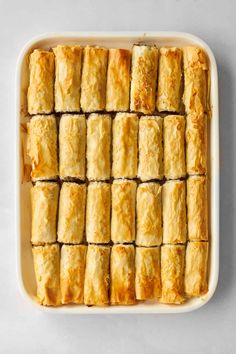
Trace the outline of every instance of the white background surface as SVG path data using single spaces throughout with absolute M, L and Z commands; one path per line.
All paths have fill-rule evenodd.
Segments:
M 215 353 L 230 354 L 236 353 L 236 229 L 235 225 L 236 207 L 236 146 L 235 142 L 236 124 L 236 2 L 232 0 L 217 1 L 201 0 L 164 0 L 158 1 L 144 0 L 88 1 L 24 0 L 20 1 L 0 0 L 0 120 L 1 124 L 0 135 L 0 304 L 0 354 L 69 353 L 110 353 L 136 353 L 211 354 Z M 17 284 L 16 273 L 15 240 L 17 236 L 14 229 L 14 128 L 15 70 L 17 57 L 23 45 L 34 36 L 45 32 L 68 31 L 125 31 L 130 30 L 149 31 L 171 30 L 189 32 L 199 36 L 209 44 L 215 54 L 219 72 L 220 98 L 221 170 L 221 245 L 219 285 L 213 298 L 205 307 L 192 313 L 180 315 L 176 315 L 90 316 L 54 316 L 37 311 L 21 297 Z

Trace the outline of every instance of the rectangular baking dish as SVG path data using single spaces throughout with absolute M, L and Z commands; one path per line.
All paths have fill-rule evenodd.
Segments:
M 187 33 L 169 32 L 143 32 L 89 33 L 71 32 L 67 33 L 46 34 L 36 38 L 27 43 L 20 54 L 17 66 L 16 87 L 16 203 L 16 229 L 17 261 L 17 272 L 20 289 L 24 296 L 36 307 L 44 311 L 59 314 L 93 314 L 170 313 L 181 313 L 191 311 L 201 307 L 209 301 L 213 295 L 217 286 L 219 269 L 219 179 L 220 175 L 219 164 L 219 121 L 218 98 L 218 81 L 216 61 L 212 52 L 208 45 L 199 38 Z M 142 42 L 155 44 L 159 47 L 164 46 L 174 46 L 179 47 L 190 45 L 202 47 L 208 55 L 211 78 L 210 96 L 211 108 L 208 133 L 209 149 L 209 211 L 210 249 L 209 272 L 209 290 L 207 294 L 199 298 L 194 298 L 181 305 L 168 305 L 156 303 L 148 303 L 131 306 L 112 306 L 102 308 L 70 305 L 53 308 L 40 306 L 35 300 L 36 296 L 36 289 L 30 240 L 30 228 L 31 222 L 29 193 L 31 184 L 30 179 L 30 163 L 26 154 L 26 124 L 29 119 L 27 111 L 28 65 L 28 55 L 35 48 L 49 49 L 59 44 L 66 44 L 95 45 L 108 47 L 131 48 L 134 43 Z

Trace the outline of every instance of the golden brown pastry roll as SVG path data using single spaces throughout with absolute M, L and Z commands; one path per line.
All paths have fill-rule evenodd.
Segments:
M 139 246 L 145 246 L 147 247 L 160 245 L 162 242 L 162 187 L 157 183 L 143 183 L 138 185 L 137 194 L 136 208 L 137 212 L 137 225 L 136 244 Z
M 111 238 L 114 243 L 120 243 L 133 242 L 135 239 L 135 211 L 136 189 L 136 182 L 129 180 L 114 180 L 112 186 L 112 207 L 111 230 Z
M 163 245 L 161 248 L 161 268 L 162 290 L 162 296 L 160 301 L 164 303 L 175 304 L 180 304 L 185 301 L 184 294 L 184 274 L 185 252 L 185 245 Z
M 81 107 L 84 112 L 90 112 L 101 111 L 105 109 L 106 101 L 106 80 L 107 66 L 108 50 L 104 48 L 94 47 L 90 47 L 88 46 L 84 48 L 83 67 L 82 71 L 81 92 Z
M 33 180 L 46 179 L 56 179 L 58 174 L 58 163 L 57 134 L 57 126 L 56 119 L 54 115 L 45 116 L 41 115 L 37 115 L 32 118 L 28 124 L 28 137 L 27 148 L 29 157 L 31 158 L 32 168 L 31 176 Z
M 208 98 L 208 61 L 205 53 L 203 49 L 194 47 L 184 47 L 183 50 L 184 72 L 184 92 L 183 99 L 186 113 L 202 113 L 207 111 L 208 106 L 207 102 Z
M 131 54 L 129 50 L 123 49 L 109 49 L 108 64 L 107 78 L 106 101 L 106 111 L 129 111 L 129 100 L 130 78 L 130 68 Z
M 35 245 L 39 245 L 47 243 L 52 243 L 56 242 L 56 224 L 58 204 L 59 190 L 59 185 L 54 182 L 37 182 L 31 189 L 31 208 L 32 212 L 31 235 L 31 242 Z
M 183 177 L 186 175 L 185 154 L 185 118 L 182 116 L 172 115 L 164 117 L 164 174 L 167 179 L 175 179 Z
M 109 273 L 110 261 L 110 247 L 108 246 L 89 245 L 88 247 L 86 261 L 85 281 L 84 288 L 84 304 L 89 305 L 104 306 L 109 304 L 109 289 L 110 277 Z
M 164 111 L 173 112 L 179 112 L 181 108 L 182 82 L 182 53 L 181 49 L 172 47 L 174 48 L 160 48 L 159 63 L 158 88 L 157 93 L 157 110 L 160 112 Z
M 154 46 L 138 45 L 134 45 L 132 53 L 132 71 L 130 99 L 130 111 L 140 112 L 146 114 L 152 114 L 155 109 L 155 103 L 157 80 L 158 56 L 158 49 Z
M 87 242 L 92 243 L 110 243 L 110 213 L 111 195 L 111 191 L 110 184 L 102 182 L 93 182 L 88 185 L 87 201 L 86 214 L 86 236 Z
M 135 251 L 133 245 L 113 245 L 111 253 L 111 264 L 110 268 L 111 278 L 111 283 L 110 298 L 111 304 L 116 305 L 130 305 L 135 303 Z
M 85 179 L 85 159 L 86 137 L 86 124 L 85 115 L 72 115 L 66 114 L 62 116 L 60 121 L 59 138 L 59 164 L 60 178 L 65 179 L 69 177 L 76 178 L 83 180 Z
M 187 115 L 186 122 L 186 158 L 187 172 L 189 175 L 200 174 L 205 174 L 207 171 L 207 116 L 203 114 L 192 113 L 192 114 Z
M 154 179 L 163 179 L 163 118 L 156 116 L 144 117 L 144 116 L 139 119 L 139 154 L 138 177 L 143 181 Z
M 62 304 L 75 303 L 79 304 L 83 304 L 84 296 L 84 282 L 85 270 L 86 256 L 87 246 L 83 245 L 63 245 L 61 249 L 60 274 L 60 282 L 61 290 Z
M 58 244 L 49 245 L 33 247 L 32 251 L 33 255 L 35 275 L 36 276 L 37 292 L 37 300 L 41 305 L 50 306 L 57 306 L 61 304 L 60 281 L 60 249 Z
M 85 216 L 86 194 L 86 184 L 67 183 L 63 183 L 61 188 L 60 195 L 59 205 L 58 226 L 57 234 L 58 236 L 58 241 L 62 243 L 78 244 L 82 242 L 84 237 Z
M 82 55 L 83 49 L 79 46 L 65 46 L 59 45 L 53 49 L 55 56 L 55 69 L 56 73 L 55 82 L 55 112 L 76 112 L 80 111 L 80 93 L 81 77 L 82 59 Z
M 137 146 L 138 124 L 138 116 L 133 113 L 118 113 L 113 121 L 113 152 L 112 175 L 115 178 L 122 178 L 120 177 L 135 178 L 137 175 L 137 156 L 138 150 Z
M 163 216 L 163 244 L 170 243 L 170 244 L 185 243 L 186 241 L 186 233 L 187 229 L 186 220 L 186 188 L 185 181 L 168 181 L 163 185 L 162 190 Z
M 205 294 L 208 290 L 207 276 L 208 270 L 207 272 L 208 264 L 208 242 L 188 242 L 186 251 L 185 274 L 185 293 L 189 296 L 199 296 Z
M 153 247 L 149 248 L 143 247 L 136 247 L 135 264 L 135 284 L 136 300 L 143 300 L 158 299 L 161 295 L 161 282 L 160 251 L 160 247 Z
M 207 178 L 204 176 L 193 176 L 188 178 L 187 183 L 187 208 L 188 214 L 187 212 L 188 218 L 188 239 L 191 241 L 208 241 L 208 208 L 207 185 Z
M 28 111 L 30 115 L 37 114 L 45 114 L 53 112 L 54 106 L 54 56 L 53 52 L 46 51 L 35 49 L 30 56 L 29 61 L 29 78 L 28 97 L 27 95 L 28 103 Z
M 110 178 L 111 160 L 110 162 L 111 146 L 111 116 L 107 114 L 97 114 L 95 113 L 90 115 L 87 121 L 87 178 L 90 180 L 106 180 Z

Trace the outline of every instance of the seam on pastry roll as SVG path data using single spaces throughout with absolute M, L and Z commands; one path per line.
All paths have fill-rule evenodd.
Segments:
M 108 114 L 100 114 L 92 113 L 87 120 L 87 153 L 86 151 L 87 159 L 87 176 L 88 180 L 110 180 L 111 166 L 111 116 Z
M 60 178 L 63 179 L 70 177 L 71 178 L 77 178 L 83 180 L 85 179 L 86 141 L 86 124 L 85 115 L 71 114 L 63 114 L 60 120 L 59 131 L 59 168 Z
M 29 61 L 29 84 L 27 96 L 28 102 L 28 111 L 30 115 L 37 114 L 45 114 L 52 113 L 54 108 L 54 56 L 53 52 L 45 51 L 36 49 L 30 54 Z
M 32 250 L 34 263 L 34 267 L 37 287 L 37 300 L 41 305 L 50 306 L 57 306 L 61 304 L 60 281 L 60 249 L 58 244 L 51 244 L 53 245 L 37 246 L 33 247 Z
M 89 306 L 92 305 L 101 306 L 105 306 L 109 304 L 109 291 L 110 275 L 109 271 L 110 263 L 110 246 L 89 245 L 87 250 L 86 265 L 85 275 L 84 292 L 84 303 Z
M 57 124 L 56 119 L 54 115 L 37 115 L 32 117 L 30 121 L 27 125 L 28 130 L 27 145 L 27 153 L 31 159 L 31 163 L 32 167 L 31 176 L 33 181 L 40 180 L 50 180 L 57 179 L 58 173 L 58 158 L 57 135 Z
M 154 179 L 162 179 L 163 177 L 163 118 L 156 116 L 142 116 L 139 120 L 139 139 L 138 143 L 139 147 L 139 155 L 138 176 L 142 181 L 146 181 Z
M 111 281 L 111 289 L 110 300 L 112 305 L 130 305 L 135 304 L 135 251 L 133 245 L 113 245 L 111 252 L 111 263 L 110 267 Z
M 86 197 L 86 184 L 79 184 L 68 182 L 64 182 L 61 187 L 59 204 L 58 223 L 57 236 L 58 234 L 58 241 L 63 243 L 76 244 L 82 243 L 84 238 L 85 215 Z
M 55 182 L 36 182 L 36 184 L 32 187 L 30 192 L 31 198 L 32 219 L 31 224 L 31 240 L 32 244 L 36 245 L 40 245 L 48 243 L 52 243 L 56 242 L 56 231 L 57 215 L 59 192 L 59 185 Z
M 58 45 L 53 51 L 55 55 L 55 69 L 56 73 L 55 78 L 55 84 L 54 88 L 55 92 L 55 112 L 76 112 L 80 111 L 80 95 L 81 77 L 82 59 L 82 55 L 83 49 L 79 46 L 66 46 Z
M 158 56 L 158 50 L 155 46 L 139 45 L 134 45 L 132 52 L 132 69 L 131 80 L 130 103 L 130 111 L 140 112 L 146 114 L 152 114 L 155 110 L 156 89 L 157 83 Z

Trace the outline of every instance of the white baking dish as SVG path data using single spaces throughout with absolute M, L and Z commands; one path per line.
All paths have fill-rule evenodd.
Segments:
M 218 282 L 219 262 L 219 178 L 220 174 L 219 165 L 219 122 L 218 99 L 218 82 L 216 61 L 210 48 L 199 38 L 186 33 L 168 32 L 94 33 L 72 33 L 47 34 L 36 38 L 27 43 L 23 49 L 18 60 L 16 84 L 16 213 L 17 273 L 21 291 L 30 302 L 43 311 L 61 314 L 100 314 L 143 313 L 178 313 L 192 311 L 206 304 L 214 294 Z M 104 308 L 68 305 L 55 308 L 39 306 L 35 300 L 36 290 L 30 240 L 30 227 L 31 221 L 29 192 L 31 184 L 29 180 L 29 162 L 26 155 L 26 123 L 28 119 L 26 98 L 28 83 L 28 54 L 35 48 L 51 48 L 59 44 L 67 44 L 96 45 L 108 47 L 131 48 L 133 44 L 138 42 L 153 43 L 159 46 L 177 46 L 194 45 L 204 48 L 209 57 L 211 78 L 211 85 L 210 94 L 212 113 L 209 125 L 209 177 L 210 181 L 209 196 L 210 219 L 209 223 L 210 235 L 209 285 L 209 293 L 199 298 L 194 298 L 181 305 L 167 305 L 155 303 L 148 303 L 131 306 L 112 306 Z

